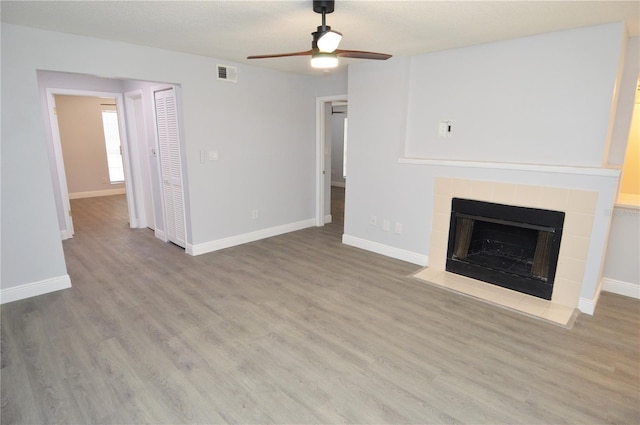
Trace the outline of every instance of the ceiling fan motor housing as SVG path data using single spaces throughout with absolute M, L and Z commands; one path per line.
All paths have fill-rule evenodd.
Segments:
M 326 13 L 330 13 L 334 12 L 335 1 L 333 0 L 313 0 L 313 8 L 314 12 L 322 14 L 323 12 Z

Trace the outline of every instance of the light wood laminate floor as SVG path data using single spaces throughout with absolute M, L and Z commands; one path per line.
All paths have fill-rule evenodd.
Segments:
M 2 306 L 1 418 L 3 424 L 82 423 L 128 424 L 155 423 L 380 423 L 557 424 L 640 423 L 639 350 L 640 302 L 603 292 L 594 316 L 580 315 L 571 331 L 418 282 L 410 277 L 419 267 L 341 244 L 342 224 L 308 229 L 192 258 L 176 246 L 158 241 L 150 230 L 130 230 L 127 225 L 124 196 L 72 200 L 76 237 L 63 243 L 73 288 Z

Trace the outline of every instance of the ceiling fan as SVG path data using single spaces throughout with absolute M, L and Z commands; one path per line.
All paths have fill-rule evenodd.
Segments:
M 354 50 L 343 50 L 337 48 L 342 37 L 341 33 L 332 30 L 330 26 L 326 25 L 326 14 L 334 13 L 335 0 L 313 0 L 313 11 L 322 15 L 322 25 L 317 27 L 317 31 L 313 32 L 312 47 L 310 50 L 299 52 L 275 54 L 247 56 L 247 59 L 259 59 L 298 56 L 311 56 L 311 66 L 315 68 L 335 68 L 338 64 L 338 57 L 342 57 L 362 59 L 386 60 L 392 56 L 388 54 Z

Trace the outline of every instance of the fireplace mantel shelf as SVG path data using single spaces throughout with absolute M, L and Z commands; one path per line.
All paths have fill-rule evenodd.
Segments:
M 570 166 L 537 164 L 514 163 L 499 162 L 450 160 L 415 158 L 399 157 L 398 162 L 402 164 L 413 164 L 438 166 L 459 167 L 476 168 L 499 169 L 522 171 L 542 172 L 547 173 L 572 174 L 618 178 L 620 174 L 620 168 Z

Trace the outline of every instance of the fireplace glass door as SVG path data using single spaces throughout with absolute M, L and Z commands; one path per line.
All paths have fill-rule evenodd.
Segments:
M 456 273 L 546 299 L 551 299 L 551 295 L 557 262 L 564 214 L 560 212 L 503 205 L 455 198 L 452 204 L 452 209 L 447 264 L 447 270 Z

